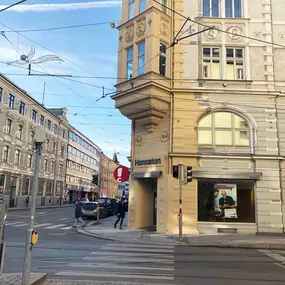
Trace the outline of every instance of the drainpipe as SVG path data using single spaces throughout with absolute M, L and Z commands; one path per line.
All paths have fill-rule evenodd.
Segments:
M 284 198 L 282 186 L 282 164 L 281 159 L 278 159 L 279 167 L 279 179 L 280 191 L 281 207 L 281 211 L 282 213 L 281 218 L 282 216 L 283 233 L 285 232 L 284 221 Z M 278 107 L 277 100 L 279 96 L 280 95 L 278 95 L 274 97 L 274 101 L 276 113 L 276 120 L 277 138 L 278 156 L 279 157 L 281 156 L 280 145 L 280 132 L 278 118 L 278 110 L 277 105 Z

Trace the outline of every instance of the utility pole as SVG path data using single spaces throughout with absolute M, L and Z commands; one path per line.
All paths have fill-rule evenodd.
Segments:
M 0 204 L 0 220 L 1 224 L 0 225 L 0 276 L 2 275 L 3 271 L 3 266 L 5 250 L 4 229 L 5 231 L 5 221 L 7 213 L 7 204 L 5 204 L 4 200 L 5 199 L 1 197 Z
M 183 176 L 183 165 L 180 163 L 179 162 L 178 166 L 179 190 L 179 240 L 181 243 L 182 239 L 182 194 Z
M 25 255 L 23 268 L 22 281 L 22 285 L 30 285 L 30 277 L 31 265 L 32 249 L 33 245 L 38 241 L 33 241 L 34 237 L 38 235 L 37 234 L 34 229 L 35 214 L 36 208 L 36 203 L 38 187 L 39 166 L 41 153 L 42 145 L 45 140 L 45 131 L 41 128 L 37 128 L 35 135 L 35 145 L 36 151 L 35 160 L 34 175 L 32 189 L 32 198 L 30 210 L 30 219 L 29 228 L 27 234 L 26 244 L 25 249 Z

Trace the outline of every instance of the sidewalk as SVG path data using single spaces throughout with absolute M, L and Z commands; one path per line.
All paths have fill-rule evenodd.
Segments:
M 37 206 L 36 209 L 41 209 L 56 208 L 61 208 L 74 207 L 74 206 L 73 202 L 72 204 L 59 205 L 45 206 Z M 10 208 L 9 206 L 8 211 L 26 210 L 28 210 L 31 208 L 29 207 L 18 207 L 20 208 L 14 207 Z
M 7 273 L 9 274 L 4 274 L 1 276 L 0 277 L 0 284 L 3 285 L 21 285 L 22 275 L 21 273 Z M 46 279 L 47 275 L 48 274 L 42 273 L 35 273 L 37 274 L 31 273 L 31 277 L 30 282 L 31 285 L 38 285 Z
M 160 234 L 143 229 L 131 229 L 123 225 L 124 230 L 114 229 L 114 224 L 117 218 L 116 216 L 113 216 L 100 220 L 99 226 L 96 221 L 88 224 L 85 228 L 76 230 L 80 233 L 102 239 L 113 241 L 129 243 L 136 242 L 147 244 L 165 244 L 207 247 L 232 248 L 243 248 L 266 249 L 285 249 L 285 235 L 283 234 L 241 235 L 221 235 L 223 234 L 215 235 L 189 235 L 183 236 L 183 241 L 179 243 L 178 235 L 172 235 Z M 128 219 L 127 212 L 124 224 L 126 224 Z

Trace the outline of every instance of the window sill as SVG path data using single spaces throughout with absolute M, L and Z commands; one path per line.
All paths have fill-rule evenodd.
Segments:
M 198 81 L 203 82 L 211 82 L 224 83 L 239 84 L 241 83 L 250 84 L 254 81 L 253 80 L 243 79 L 217 79 L 205 78 L 202 78 L 198 79 Z

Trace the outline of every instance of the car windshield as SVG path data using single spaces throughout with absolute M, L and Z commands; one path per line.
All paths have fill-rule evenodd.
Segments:
M 83 207 L 84 210 L 89 210 L 89 211 L 97 209 L 96 208 L 97 204 L 95 203 L 85 203 L 85 205 Z

